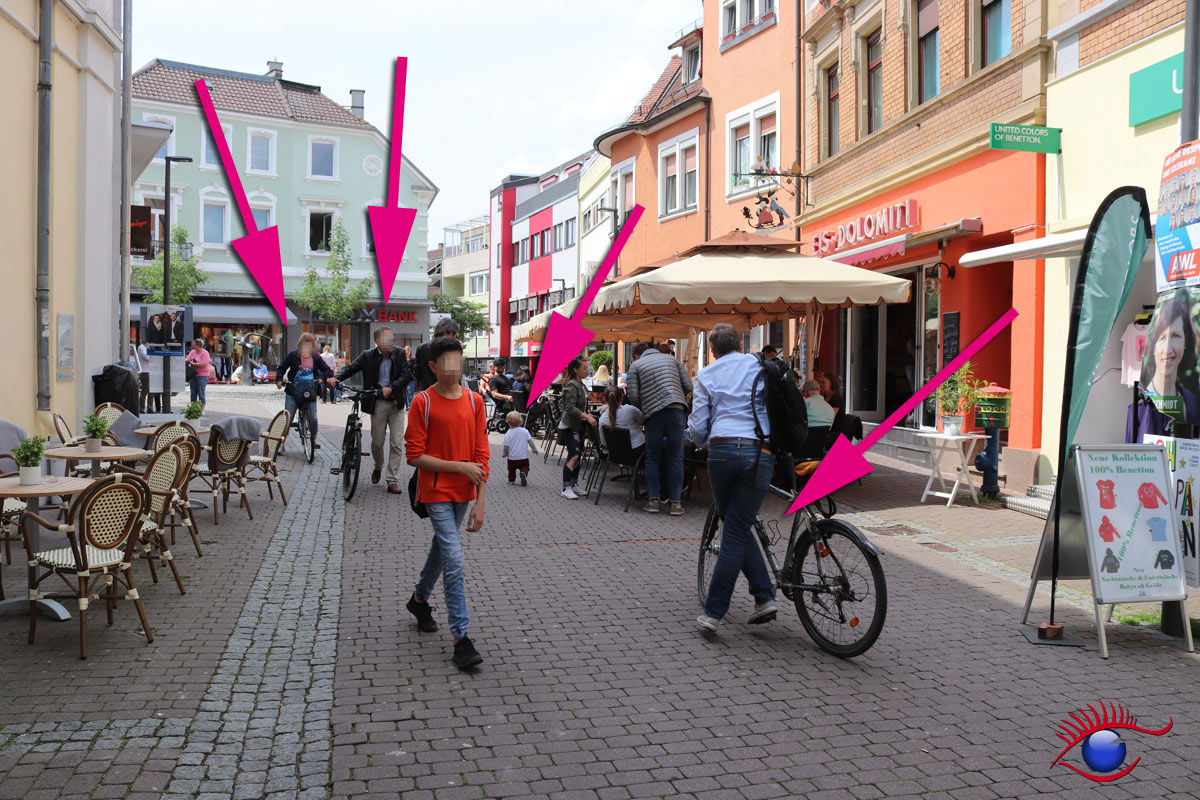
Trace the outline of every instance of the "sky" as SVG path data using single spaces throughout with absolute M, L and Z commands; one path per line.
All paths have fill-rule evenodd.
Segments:
M 370 0 L 205 0 L 136 0 L 133 9 L 132 63 L 135 70 L 156 57 L 263 75 L 268 60 L 282 61 L 284 79 L 321 86 L 327 96 L 348 107 L 351 89 L 365 89 L 365 115 L 386 135 L 390 135 L 392 76 L 397 55 L 409 58 L 402 151 L 440 188 L 429 216 L 428 246 L 437 247 L 444 227 L 488 212 L 488 193 L 507 173 L 539 173 L 590 149 L 598 134 L 622 122 L 665 67 L 676 32 L 702 15 L 702 0 L 608 0 L 598 3 L 575 0 L 460 0 L 455 3 Z

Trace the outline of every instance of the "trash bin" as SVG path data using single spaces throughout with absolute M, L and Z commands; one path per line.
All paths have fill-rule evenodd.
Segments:
M 95 405 L 110 402 L 116 403 L 136 414 L 139 409 L 139 389 L 136 375 L 130 368 L 119 363 L 107 365 L 100 374 L 92 376 Z

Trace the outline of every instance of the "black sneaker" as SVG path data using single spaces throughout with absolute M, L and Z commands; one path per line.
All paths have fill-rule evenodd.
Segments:
M 420 603 L 416 601 L 415 592 L 410 598 L 406 606 L 407 610 L 416 617 L 418 630 L 422 632 L 435 632 L 439 629 L 436 622 L 433 618 L 432 609 L 428 603 Z
M 482 663 L 483 659 L 469 638 L 464 637 L 455 643 L 453 660 L 453 664 L 461 670 L 470 668 Z
M 520 482 L 522 486 L 527 486 L 527 480 L 526 473 L 522 472 L 520 474 Z

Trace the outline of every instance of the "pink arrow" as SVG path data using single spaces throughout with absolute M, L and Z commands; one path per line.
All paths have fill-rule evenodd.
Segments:
M 1018 312 L 1011 308 L 991 325 L 944 367 L 913 396 L 876 428 L 856 448 L 841 434 L 837 439 L 788 510 L 789 515 L 873 471 L 873 467 L 863 455 L 893 427 L 901 421 L 977 352 L 1006 327 L 1018 316 Z
M 284 324 L 287 323 L 278 228 L 274 225 L 259 232 L 205 81 L 197 80 L 194 84 L 213 139 L 217 147 L 221 162 L 248 235 L 232 241 L 232 245 Z
M 581 321 L 586 315 L 595 297 L 614 265 L 622 249 L 632 233 L 644 210 L 643 206 L 635 205 L 628 215 L 607 255 L 580 300 L 570 319 L 556 312 L 552 312 L 539 361 L 531 388 L 531 397 L 537 398 L 571 360 L 581 353 L 595 335 L 581 325 Z
M 407 57 L 398 57 L 396 63 L 392 131 L 389 164 L 389 182 L 386 206 L 369 206 L 368 211 L 375 247 L 383 301 L 388 302 L 418 211 L 408 208 L 399 208 L 400 178 L 402 163 L 403 114 L 404 110 L 407 64 Z

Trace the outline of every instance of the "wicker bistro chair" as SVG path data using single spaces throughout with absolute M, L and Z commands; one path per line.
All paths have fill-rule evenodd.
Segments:
M 280 411 L 272 420 L 266 432 L 261 435 L 263 440 L 263 450 L 261 454 L 252 454 L 248 456 L 246 471 L 247 481 L 266 481 L 269 497 L 273 499 L 272 483 L 277 487 L 282 501 L 286 506 L 287 502 L 277 467 L 277 459 L 288 432 L 288 415 L 286 411 Z
M 177 492 L 189 474 L 184 470 L 191 468 L 185 461 L 182 450 L 175 445 L 160 449 L 152 455 L 145 471 L 140 473 L 125 465 L 117 465 L 114 469 L 120 473 L 138 475 L 148 484 L 148 512 L 144 515 L 139 535 L 142 549 L 137 556 L 146 560 L 149 565 L 153 582 L 158 583 L 156 560 L 161 560 L 163 564 L 170 567 L 181 594 L 185 594 L 185 588 L 166 539 L 167 516 L 172 512 Z
M 158 426 L 149 438 L 149 445 L 147 449 L 154 451 L 167 448 L 179 440 L 190 436 L 195 437 L 196 433 L 194 428 L 185 421 L 171 421 Z
M 174 446 L 180 449 L 183 459 L 183 468 L 180 484 L 171 502 L 171 510 L 168 523 L 171 533 L 171 544 L 175 544 L 176 527 L 181 523 L 190 533 L 198 557 L 203 557 L 196 521 L 188 495 L 188 488 L 195 475 L 195 468 L 204 449 L 196 436 L 188 436 L 174 442 Z
M 135 475 L 115 474 L 97 481 L 73 500 L 64 523 L 51 522 L 28 511 L 21 514 L 26 529 L 24 540 L 29 562 L 30 644 L 34 642 L 38 612 L 35 600 L 39 599 L 74 600 L 78 603 L 80 626 L 80 657 L 87 658 L 87 610 L 91 601 L 103 598 L 107 608 L 109 625 L 113 624 L 113 613 L 118 600 L 133 600 L 148 642 L 153 642 L 153 635 L 136 587 L 131 567 L 139 541 L 139 531 L 149 507 L 150 490 L 145 481 Z M 68 547 L 35 551 L 28 530 L 30 524 L 39 525 L 48 531 L 66 534 Z M 52 576 L 60 576 L 65 583 L 67 592 L 41 592 L 42 581 Z M 118 597 L 118 587 L 124 590 Z
M 251 442 L 243 440 L 225 440 L 215 427 L 210 433 L 209 444 L 202 447 L 207 456 L 207 463 L 199 464 L 195 470 L 195 475 L 208 485 L 212 492 L 213 500 L 214 524 L 218 524 L 218 500 L 222 501 L 223 510 L 228 514 L 228 500 L 231 489 L 236 488 L 240 498 L 240 503 L 246 510 L 251 520 L 253 516 L 245 489 L 246 479 L 246 461 Z
M 95 407 L 94 414 L 106 420 L 110 426 L 117 421 L 125 411 L 124 407 L 116 403 L 106 402 Z

